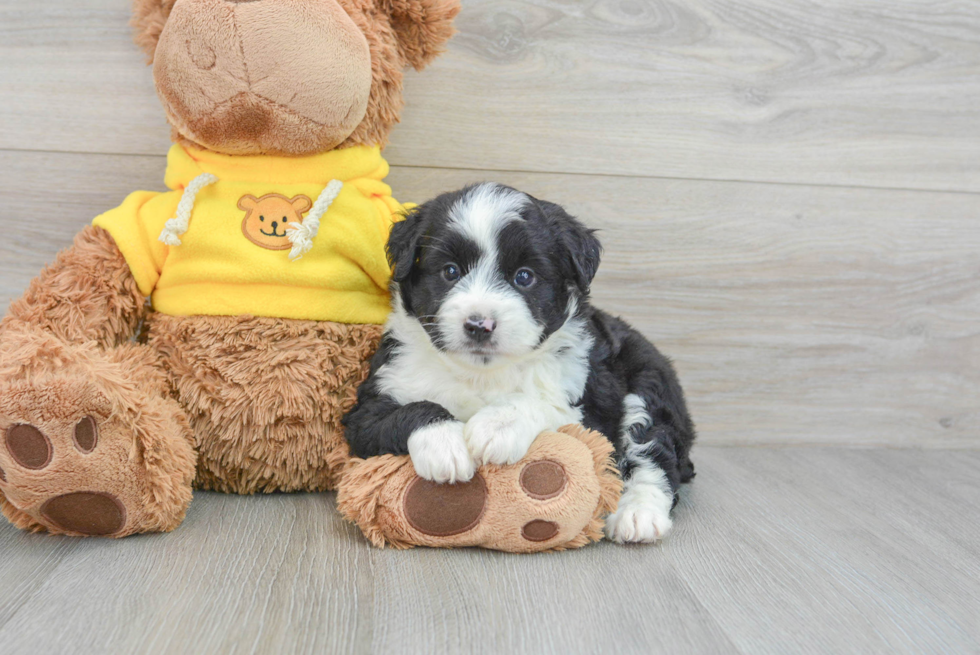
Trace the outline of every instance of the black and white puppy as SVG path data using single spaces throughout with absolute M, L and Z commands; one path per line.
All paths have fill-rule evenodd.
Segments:
M 695 475 L 688 455 L 695 433 L 678 379 L 668 359 L 630 325 L 588 305 L 589 287 L 600 261 L 600 244 L 592 232 L 558 206 L 504 186 L 487 183 L 442 195 L 414 209 L 392 229 L 387 251 L 395 272 L 391 285 L 393 308 L 367 381 L 359 388 L 357 404 L 345 418 L 346 436 L 355 455 L 409 454 L 420 477 L 443 483 L 469 480 L 480 463 L 509 464 L 520 461 L 539 432 L 578 422 L 613 439 L 625 487 L 616 513 L 607 519 L 607 538 L 622 542 L 647 542 L 659 540 L 671 527 L 670 514 L 679 485 Z

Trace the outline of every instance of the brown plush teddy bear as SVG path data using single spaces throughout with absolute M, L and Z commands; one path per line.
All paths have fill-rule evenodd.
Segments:
M 402 107 L 402 68 L 424 68 L 451 35 L 458 0 L 134 0 L 136 39 L 153 61 L 155 84 L 173 130 L 164 193 L 137 192 L 83 230 L 10 308 L 0 327 L 0 510 L 18 528 L 62 534 L 115 536 L 174 529 L 183 520 L 194 486 L 227 493 L 341 489 L 341 508 L 377 544 L 479 545 L 523 552 L 581 545 L 600 536 L 601 518 L 615 504 L 619 482 L 609 463 L 609 442 L 578 427 L 543 435 L 524 461 L 509 467 L 486 467 L 470 484 L 440 487 L 416 478 L 407 456 L 351 461 L 340 423 L 366 373 L 388 311 L 389 264 L 383 246 L 401 209 L 383 180 L 389 168 L 380 153 Z

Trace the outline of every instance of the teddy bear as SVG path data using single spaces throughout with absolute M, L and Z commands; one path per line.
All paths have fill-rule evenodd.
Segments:
M 67 535 L 116 537 L 175 529 L 185 516 L 194 488 L 230 493 L 338 491 L 339 509 L 377 545 L 477 546 L 527 552 L 580 546 L 601 537 L 602 517 L 614 508 L 619 486 L 607 440 L 576 425 L 541 435 L 523 461 L 506 467 L 485 467 L 465 485 L 436 485 L 416 476 L 407 456 L 353 459 L 343 438 L 342 416 L 352 407 L 389 311 L 388 283 L 393 269 L 384 249 L 388 234 L 403 208 L 384 181 L 389 168 L 381 153 L 401 111 L 403 68 L 424 69 L 451 36 L 459 0 L 133 0 L 135 39 L 151 60 L 156 88 L 173 132 L 165 176 L 168 193 L 137 191 L 85 227 L 9 308 L 0 328 L 0 511 L 17 528 Z

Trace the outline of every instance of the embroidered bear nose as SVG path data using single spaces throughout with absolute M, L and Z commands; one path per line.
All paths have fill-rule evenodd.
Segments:
M 464 321 L 464 328 L 468 336 L 477 341 L 484 341 L 490 337 L 496 326 L 495 321 L 491 318 L 476 315 L 472 315 Z
M 277 221 L 273 221 L 271 225 L 272 225 L 273 231 L 276 231 L 278 224 L 278 222 Z

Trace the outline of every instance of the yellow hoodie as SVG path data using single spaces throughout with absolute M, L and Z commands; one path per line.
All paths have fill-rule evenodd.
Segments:
M 155 310 L 172 315 L 245 315 L 358 323 L 383 323 L 389 313 L 388 282 L 391 271 L 384 251 L 390 228 L 402 206 L 392 198 L 390 187 L 383 182 L 389 167 L 376 147 L 359 146 L 306 157 L 231 156 L 174 145 L 169 152 L 165 183 L 172 191 L 165 193 L 138 191 L 127 197 L 122 205 L 94 219 L 94 225 L 107 229 L 122 252 L 142 292 L 150 297 Z M 291 225 L 303 225 L 306 248 L 290 240 Z

